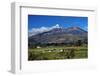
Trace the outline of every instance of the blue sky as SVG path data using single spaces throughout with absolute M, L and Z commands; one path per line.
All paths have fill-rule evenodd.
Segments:
M 59 27 L 66 28 L 74 26 L 82 27 L 81 28 L 87 31 L 88 23 L 88 17 L 82 17 L 68 16 L 54 16 L 40 15 L 28 15 L 28 30 L 32 32 L 32 29 L 34 33 L 34 30 L 38 30 L 38 31 L 42 29 L 44 29 L 44 30 L 48 28 L 51 29 L 49 28 L 54 28 Z

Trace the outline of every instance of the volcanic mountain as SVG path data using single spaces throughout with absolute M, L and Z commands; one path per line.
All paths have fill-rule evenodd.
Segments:
M 49 31 L 40 33 L 36 35 L 34 35 L 28 38 L 29 43 L 34 44 L 40 43 L 41 44 L 55 43 L 59 43 L 57 44 L 62 43 L 69 43 L 76 42 L 78 40 L 84 41 L 83 42 L 87 40 L 87 36 L 88 32 L 79 27 L 73 26 L 75 27 L 63 28 L 55 28 Z

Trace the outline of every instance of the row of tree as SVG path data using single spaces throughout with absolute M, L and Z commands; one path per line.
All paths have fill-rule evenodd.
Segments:
M 64 45 L 69 46 L 81 46 L 85 44 L 87 44 L 87 40 L 83 42 L 82 40 L 77 40 L 76 42 L 72 42 L 64 43 L 39 43 L 39 42 L 34 44 L 31 42 L 28 43 L 28 47 L 31 48 L 36 48 L 38 46 L 44 47 L 49 46 L 66 46 Z

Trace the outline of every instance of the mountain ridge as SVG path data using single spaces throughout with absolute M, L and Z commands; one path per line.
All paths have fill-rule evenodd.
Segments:
M 36 35 L 34 35 L 30 37 L 29 38 L 29 43 L 35 44 L 38 43 L 42 44 L 53 43 L 66 43 L 71 42 L 69 43 L 74 42 L 78 40 L 84 41 L 87 40 L 87 36 L 88 32 L 79 27 L 73 26 L 75 27 L 63 28 L 56 28 L 46 32 L 40 33 Z

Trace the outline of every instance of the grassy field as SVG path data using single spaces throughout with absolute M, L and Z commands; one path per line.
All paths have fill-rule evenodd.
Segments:
M 77 47 L 73 46 L 74 47 L 59 46 L 48 46 L 48 47 L 34 48 L 28 49 L 28 60 L 50 60 L 65 59 L 77 59 L 88 58 L 88 48 L 85 46 L 81 46 Z

